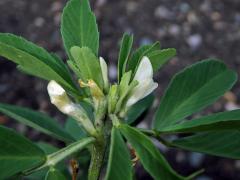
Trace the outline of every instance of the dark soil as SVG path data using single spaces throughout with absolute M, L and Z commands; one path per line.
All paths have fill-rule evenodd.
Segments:
M 240 61 L 240 56 L 239 52 L 240 44 L 240 0 L 210 0 L 194 1 L 188 0 L 184 1 L 172 0 L 95 0 L 93 5 L 98 21 L 101 34 L 101 54 L 108 62 L 110 66 L 110 73 L 111 79 L 115 79 L 116 75 L 116 61 L 119 49 L 118 45 L 123 32 L 132 32 L 135 36 L 135 47 L 156 41 L 160 41 L 163 47 L 173 47 L 177 49 L 178 55 L 166 66 L 162 70 L 155 78 L 160 84 L 159 92 L 156 94 L 162 94 L 173 74 L 182 68 L 199 60 L 211 57 L 223 59 L 227 65 L 239 73 Z M 64 60 L 66 57 L 63 48 L 59 31 L 61 12 L 67 0 L 0 0 L 0 32 L 8 32 L 20 35 L 49 50 L 58 53 Z M 46 112 L 57 119 L 61 122 L 65 119 L 49 102 L 46 90 L 46 82 L 33 77 L 27 76 L 16 70 L 15 65 L 1 57 L 0 66 L 0 102 L 7 103 L 29 107 L 41 111 Z M 183 174 L 188 174 L 200 168 L 205 168 L 206 172 L 197 180 L 235 180 L 240 179 L 240 161 L 220 158 L 182 151 L 165 149 L 161 148 L 165 153 L 170 162 L 174 168 Z M 54 140 L 20 124 L 0 114 L 0 123 L 14 128 L 31 139 L 51 142 L 57 144 Z M 240 86 L 239 83 L 233 88 L 233 94 L 228 95 L 203 113 L 216 112 L 222 110 L 228 110 L 238 108 L 239 98 L 239 90 Z M 142 168 L 137 166 L 139 179 L 151 179 Z

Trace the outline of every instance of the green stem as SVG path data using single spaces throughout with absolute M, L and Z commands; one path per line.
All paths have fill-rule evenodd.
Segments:
M 89 168 L 88 176 L 88 180 L 97 180 L 99 178 L 103 162 L 104 158 L 105 150 L 105 141 L 103 135 L 98 142 L 97 140 L 92 146 L 91 155 L 91 162 Z
M 92 137 L 88 137 L 74 143 L 73 143 L 66 147 L 62 149 L 47 156 L 47 159 L 45 163 L 39 167 L 32 169 L 29 170 L 23 173 L 24 175 L 28 175 L 33 173 L 34 172 L 38 171 L 46 167 L 49 167 L 54 166 L 61 161 L 75 153 L 81 150 L 88 145 L 94 142 L 96 139 Z
M 138 128 L 141 132 L 147 135 L 155 138 L 163 144 L 168 147 L 174 147 L 172 143 L 166 140 L 161 137 L 161 133 L 153 130 L 144 129 Z

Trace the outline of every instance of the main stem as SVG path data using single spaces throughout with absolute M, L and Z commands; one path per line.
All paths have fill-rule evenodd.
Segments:
M 99 137 L 98 141 L 97 141 L 92 145 L 91 154 L 91 160 L 89 168 L 88 176 L 88 180 L 98 180 L 98 179 L 100 175 L 101 170 L 104 158 L 105 150 L 105 140 L 103 135 Z

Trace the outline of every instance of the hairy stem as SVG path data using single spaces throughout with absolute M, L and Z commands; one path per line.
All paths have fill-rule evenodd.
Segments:
M 101 168 L 103 163 L 105 151 L 105 140 L 103 136 L 98 139 L 100 140 L 96 142 L 92 145 L 91 154 L 91 162 L 89 167 L 88 180 L 97 180 L 99 177 L 101 172 Z

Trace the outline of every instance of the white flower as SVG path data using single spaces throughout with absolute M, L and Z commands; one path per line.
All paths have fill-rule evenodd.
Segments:
M 127 102 L 126 107 L 130 107 L 131 106 L 148 95 L 155 90 L 158 86 L 158 84 L 153 81 L 153 70 L 152 65 L 148 57 L 144 56 L 141 60 L 136 73 L 133 79 L 138 81 L 138 85 L 133 89 L 129 98 Z
M 51 103 L 55 105 L 60 111 L 66 114 L 71 114 L 75 112 L 77 108 L 75 104 L 70 100 L 66 92 L 58 83 L 53 80 L 51 81 L 50 81 L 47 87 L 48 93 L 50 97 Z
M 109 87 L 108 74 L 108 69 L 107 65 L 105 61 L 101 56 L 100 58 L 100 65 L 103 79 L 104 83 L 104 89 L 107 91 Z

